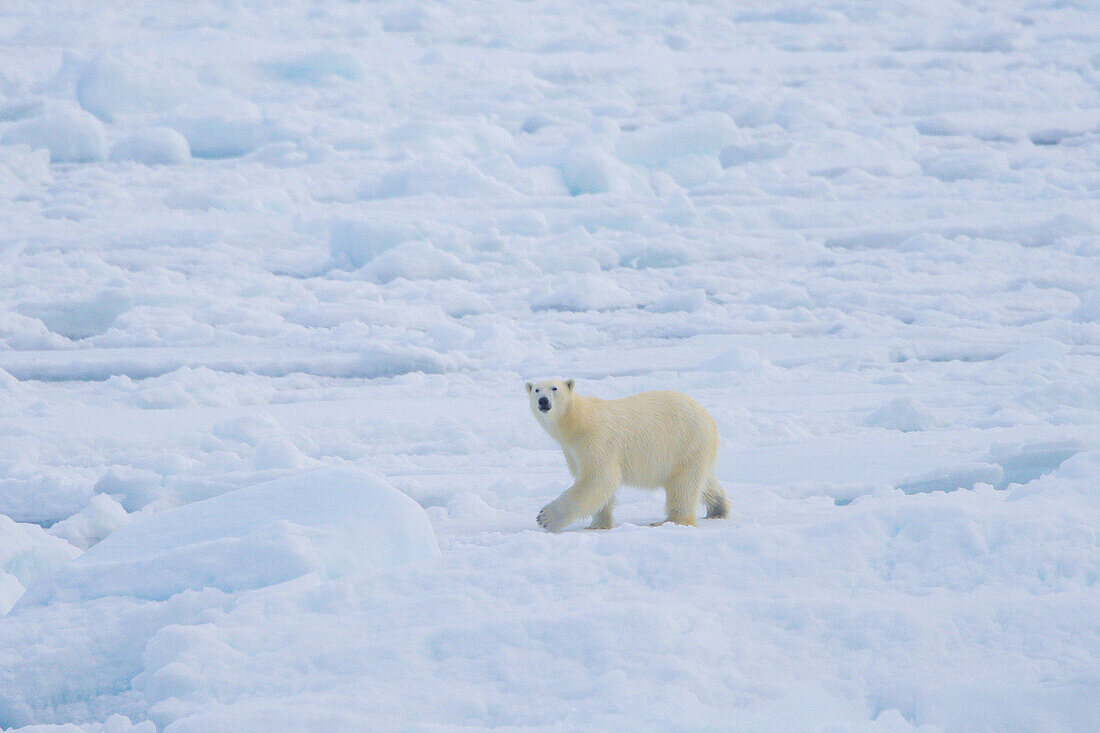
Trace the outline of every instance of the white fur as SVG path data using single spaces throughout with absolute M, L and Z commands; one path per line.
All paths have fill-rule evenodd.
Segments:
M 546 380 L 526 385 L 532 411 L 540 424 L 561 446 L 575 484 L 541 510 L 536 521 L 544 528 L 557 533 L 577 518 L 594 515 L 590 529 L 610 529 L 615 492 L 623 484 L 650 489 L 665 488 L 668 521 L 694 526 L 699 498 L 706 502 L 709 517 L 726 517 L 729 503 L 713 472 L 719 443 L 717 425 L 706 409 L 685 394 L 669 391 L 644 392 L 613 401 L 575 394 L 573 380 Z M 544 412 L 538 406 L 543 398 L 550 409 Z

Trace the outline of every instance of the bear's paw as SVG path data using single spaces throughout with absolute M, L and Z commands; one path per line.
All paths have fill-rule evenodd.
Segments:
M 564 530 L 571 520 L 571 513 L 566 503 L 560 498 L 552 502 L 541 509 L 536 519 L 539 526 L 547 530 L 555 533 Z

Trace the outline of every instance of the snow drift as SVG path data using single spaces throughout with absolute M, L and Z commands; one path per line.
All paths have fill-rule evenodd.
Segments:
M 29 606 L 91 599 L 115 595 L 163 601 L 182 591 L 211 587 L 230 592 L 264 587 L 313 572 L 330 579 L 440 554 L 427 516 L 415 502 L 379 478 L 351 468 L 326 468 L 256 485 L 135 520 L 111 534 L 70 564 L 36 582 L 17 604 L 16 612 Z

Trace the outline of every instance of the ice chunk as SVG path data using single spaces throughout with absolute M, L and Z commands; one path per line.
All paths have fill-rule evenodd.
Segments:
M 92 115 L 74 107 L 58 105 L 49 107 L 42 115 L 18 122 L 6 131 L 0 139 L 0 144 L 9 145 L 25 144 L 35 149 L 47 149 L 52 163 L 79 163 L 105 160 L 107 153 L 106 133 L 101 122 Z
M 694 222 L 698 219 L 698 213 L 694 205 L 683 191 L 676 191 L 670 198 L 666 204 L 662 219 L 665 221 L 673 224 L 684 225 Z
M 921 168 L 925 174 L 947 182 L 951 182 L 963 179 L 996 179 L 1007 173 L 1009 169 L 1007 154 L 997 150 L 959 150 L 945 152 L 921 161 Z
M 22 388 L 18 379 L 17 379 L 4 369 L 0 368 L 0 393 L 7 393 L 11 394 L 20 391 Z
M 160 601 L 186 590 L 212 587 L 231 592 L 269 586 L 313 571 L 328 579 L 439 555 L 432 527 L 420 506 L 380 478 L 353 468 L 332 467 L 259 484 L 137 519 L 119 529 L 70 564 L 34 584 L 20 602 L 21 606 L 122 595 Z
M 164 111 L 181 102 L 188 94 L 198 92 L 178 73 L 171 73 L 150 63 L 147 59 L 128 54 L 111 53 L 101 56 L 89 64 L 77 80 L 76 93 L 81 107 L 101 119 L 109 122 L 117 115 Z
M 1093 289 L 1081 296 L 1081 301 L 1079 307 L 1072 313 L 1072 317 L 1075 321 L 1084 322 L 1100 323 L 1100 289 Z
M 781 285 L 756 293 L 751 297 L 750 302 L 759 305 L 764 305 L 784 310 L 788 310 L 801 307 L 811 308 L 815 305 L 804 287 L 792 285 Z
M 35 578 L 67 563 L 80 554 L 80 550 L 62 539 L 52 536 L 40 527 L 32 524 L 21 524 L 0 513 L 0 615 L 5 615 L 23 592 L 25 586 L 33 582 Z
M 1000 465 L 1004 471 L 1000 481 L 994 484 L 997 489 L 1007 488 L 1011 484 L 1025 485 L 1034 480 L 1058 470 L 1062 464 L 1085 450 L 1084 445 L 1075 441 L 1062 441 L 1021 445 L 995 445 L 990 449 L 989 460 Z
M 584 145 L 570 148 L 563 157 L 562 166 L 562 179 L 569 193 L 574 196 L 585 194 L 605 193 L 615 189 L 616 163 L 609 153 L 593 145 Z
M 866 417 L 863 424 L 870 427 L 879 427 L 906 432 L 926 430 L 936 427 L 939 423 L 931 411 L 918 401 L 910 397 L 900 397 L 880 407 Z
M 483 196 L 498 197 L 514 193 L 509 186 L 484 172 L 468 160 L 450 158 L 443 156 L 432 156 L 425 158 L 406 162 L 368 176 L 361 181 L 358 188 L 358 196 L 363 199 L 374 200 L 424 195 L 459 198 L 469 198 Z
M 72 340 L 78 340 L 105 333 L 118 317 L 132 307 L 133 299 L 130 294 L 119 288 L 112 288 L 103 291 L 90 298 L 72 299 L 34 303 L 25 303 L 17 306 L 17 310 L 23 314 L 40 320 L 51 331 Z
M 364 68 L 361 62 L 351 53 L 330 49 L 321 49 L 314 52 L 269 63 L 265 65 L 268 71 L 275 77 L 290 81 L 308 84 L 316 84 L 332 79 L 358 80 L 364 76 Z
M 86 505 L 92 493 L 92 482 L 82 471 L 71 468 L 42 465 L 28 460 L 14 461 L 0 460 L 0 513 L 22 522 L 50 523 L 72 515 Z
M 256 446 L 267 440 L 280 436 L 283 428 L 269 415 L 259 414 L 250 414 L 245 416 L 216 424 L 213 429 L 213 434 L 219 437 Z
M 275 437 L 267 440 L 258 445 L 252 459 L 253 466 L 258 470 L 281 469 L 293 468 L 300 469 L 308 465 L 310 460 L 296 445 L 286 438 L 280 437 Z
M 935 491 L 951 492 L 960 489 L 970 489 L 979 483 L 995 486 L 1000 484 L 1004 473 L 1002 467 L 991 463 L 976 462 L 937 469 L 926 474 L 908 479 L 899 484 L 897 488 L 908 494 L 927 493 Z
M 763 361 L 756 350 L 746 347 L 736 347 L 705 362 L 700 366 L 700 370 L 715 372 L 729 371 L 744 372 L 752 372 L 760 368 Z
M 721 112 L 704 112 L 688 118 L 644 128 L 623 136 L 616 146 L 617 153 L 624 161 L 651 167 L 658 167 L 675 158 L 695 154 L 703 154 L 717 158 L 720 151 L 738 142 L 739 136 L 737 127 L 732 118 Z
M 125 511 L 135 511 L 162 497 L 165 493 L 163 477 L 151 470 L 124 466 L 111 466 L 95 484 L 93 490 L 98 494 L 109 494 L 121 504 Z
M 81 549 L 86 549 L 100 541 L 129 520 L 127 513 L 120 503 L 107 494 L 96 494 L 82 511 L 50 527 L 49 533 L 64 540 Z
M 647 306 L 647 310 L 660 313 L 685 312 L 694 312 L 703 308 L 707 302 L 706 291 L 700 288 L 683 291 L 675 290 L 657 301 Z
M 435 247 L 431 243 L 424 241 L 413 241 L 401 244 L 380 254 L 364 267 L 362 271 L 365 276 L 378 283 L 388 283 L 401 277 L 410 280 L 473 279 L 477 272 L 453 254 Z
M 198 158 L 215 159 L 238 157 L 246 154 L 272 139 L 272 131 L 265 123 L 259 108 L 251 102 L 232 98 L 217 97 L 198 104 L 189 105 L 178 110 L 168 121 L 169 126 L 180 132 L 188 141 L 192 155 Z
M 362 267 L 382 253 L 409 239 L 419 238 L 420 234 L 407 228 L 394 226 L 363 219 L 338 219 L 330 224 L 330 253 L 334 262 L 349 265 L 354 268 Z
M 725 168 L 748 163 L 769 160 L 779 158 L 785 155 L 791 147 L 789 143 L 774 142 L 769 140 L 756 140 L 738 144 L 731 145 L 722 149 L 720 155 L 720 163 Z
M 25 145 L 14 145 L 7 147 L 0 147 L 0 197 L 10 200 L 24 194 L 30 189 L 53 181 L 49 171 L 50 155 L 47 150 L 34 150 Z
M 454 370 L 462 366 L 470 366 L 467 359 L 444 355 L 426 348 L 413 346 L 397 347 L 374 344 L 366 347 L 360 351 L 359 358 L 351 371 L 353 376 L 368 378 L 375 378 L 400 375 L 415 372 L 430 374 L 439 374 Z
M 537 310 L 556 310 L 571 311 L 604 310 L 632 307 L 636 305 L 636 298 L 609 278 L 594 274 L 584 274 L 574 278 L 570 278 L 561 286 L 544 295 L 535 298 L 532 302 L 532 309 Z
M 191 157 L 189 144 L 184 136 L 172 128 L 156 127 L 138 132 L 118 142 L 111 148 L 110 159 L 116 161 L 134 161 L 148 165 L 169 164 L 177 164 L 187 162 Z

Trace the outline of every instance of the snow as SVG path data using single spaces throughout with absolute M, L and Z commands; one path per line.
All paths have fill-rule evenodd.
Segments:
M 0 147 L 0 195 L 14 199 L 42 184 L 51 182 L 52 178 L 49 171 L 50 156 L 47 150 L 34 150 L 28 145 L 9 144 Z
M 165 127 L 154 127 L 139 131 L 112 146 L 109 158 L 114 161 L 132 161 L 148 165 L 169 164 L 182 164 L 191 159 L 190 148 L 186 139 L 178 131 Z
M 938 422 L 931 410 L 911 397 L 900 397 L 878 408 L 865 419 L 864 424 L 873 427 L 879 427 L 903 431 L 923 431 L 931 429 L 937 426 Z
M 1100 214 L 1100 105 L 1096 97 L 1097 9 L 1085 2 L 775 4 L 468 2 L 90 4 L 9 0 L 0 11 L 0 652 L 0 729 L 91 731 L 563 729 L 1077 731 L 1100 729 L 1100 551 Z M 563 455 L 529 416 L 523 382 L 555 375 L 574 378 L 581 392 L 610 399 L 646 389 L 681 389 L 709 408 L 723 436 L 717 472 L 732 501 L 731 519 L 660 528 L 661 495 L 622 489 L 612 531 L 542 533 L 533 517 L 570 483 Z
M 46 109 L 40 114 L 21 121 L 9 127 L 0 138 L 0 145 L 15 145 L 24 144 L 36 149 L 48 149 L 52 163 L 78 163 L 104 160 L 107 155 L 106 133 L 102 124 L 92 115 L 72 106 L 60 105 Z
M 114 532 L 66 566 L 39 580 L 20 600 L 19 607 L 123 595 L 151 600 L 166 600 L 184 591 L 214 588 L 230 592 L 266 587 L 312 572 L 326 579 L 431 557 L 439 553 L 433 531 L 421 506 L 380 479 L 351 468 L 329 467 L 255 485 L 137 519 Z
M 87 506 L 78 513 L 52 525 L 49 530 L 50 534 L 63 539 L 79 549 L 84 550 L 106 537 L 128 521 L 129 517 L 121 504 L 107 493 L 97 493 L 89 501 Z
M 0 611 L 7 613 L 24 592 L 26 587 L 37 577 L 63 565 L 80 554 L 80 549 L 63 540 L 53 537 L 38 525 L 17 523 L 5 515 L 0 515 Z

